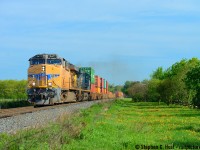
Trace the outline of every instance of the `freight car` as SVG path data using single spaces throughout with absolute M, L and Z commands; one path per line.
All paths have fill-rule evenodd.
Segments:
M 115 98 L 114 94 L 108 91 L 108 82 L 104 79 L 96 75 L 94 69 L 90 67 L 83 67 L 79 68 L 69 62 L 63 58 L 55 54 L 39 54 L 34 56 L 29 59 L 30 64 L 28 70 L 28 91 L 27 89 L 28 100 L 30 103 L 34 103 L 36 105 L 52 105 L 56 103 L 73 102 L 79 101 L 92 100 L 108 98 Z
M 123 92 L 119 91 L 116 91 L 115 93 L 115 97 L 118 98 L 123 98 L 124 96 Z

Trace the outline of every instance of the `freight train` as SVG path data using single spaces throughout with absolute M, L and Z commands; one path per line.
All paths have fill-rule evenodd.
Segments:
M 105 99 L 110 98 L 114 98 L 117 96 L 111 92 L 109 92 L 108 87 L 108 81 L 96 75 L 94 69 L 90 67 L 78 67 L 72 64 L 65 59 L 55 54 L 39 54 L 34 56 L 29 59 L 30 64 L 28 70 L 28 88 L 27 93 L 28 97 L 28 101 L 36 105 L 52 105 L 58 103 L 71 102 L 91 100 Z

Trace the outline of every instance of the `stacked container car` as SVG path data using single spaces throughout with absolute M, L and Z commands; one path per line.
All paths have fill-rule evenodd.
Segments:
M 82 67 L 78 69 L 80 70 L 79 71 L 81 75 L 80 77 L 83 77 L 80 79 L 83 79 L 82 81 L 80 80 L 80 84 L 82 84 L 81 88 L 82 87 L 84 90 L 85 88 L 90 90 L 91 88 L 92 90 L 94 89 L 90 87 L 93 87 L 95 83 L 94 74 L 94 69 L 90 67 Z
M 104 87 L 103 88 L 104 94 L 107 94 L 106 91 L 107 84 L 106 86 L 107 82 L 104 78 Z
M 101 78 L 99 76 L 95 75 L 95 81 L 96 93 L 93 95 L 94 99 L 102 99 L 101 86 Z
M 95 85 L 95 78 L 94 76 L 95 72 L 93 68 L 89 67 L 81 67 L 79 70 L 81 74 L 82 77 L 83 75 L 83 81 L 80 81 L 80 82 L 82 85 L 83 90 L 84 88 L 88 88 L 86 89 L 90 90 L 89 98 L 87 99 L 94 99 L 92 96 L 93 92 L 94 94 L 96 90 Z
M 106 81 L 106 93 L 107 95 L 109 91 L 108 90 L 108 84 L 109 86 L 108 81 Z
M 96 75 L 95 77 L 95 81 L 96 93 L 101 93 L 100 86 L 101 85 L 100 81 L 100 77 Z
M 105 79 L 101 78 L 101 92 L 103 96 L 104 92 L 103 90 L 104 88 L 103 89 L 104 85 L 104 80 Z
M 106 99 L 107 98 L 106 89 L 106 80 L 104 79 L 102 79 L 102 90 L 103 98 Z

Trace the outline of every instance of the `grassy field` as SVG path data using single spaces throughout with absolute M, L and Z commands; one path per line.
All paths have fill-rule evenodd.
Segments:
M 174 105 L 168 106 L 164 104 L 152 103 L 134 103 L 129 99 L 122 100 L 118 100 L 112 103 L 107 103 L 95 105 L 89 109 L 83 110 L 79 113 L 71 117 L 64 115 L 58 119 L 58 121 L 47 126 L 45 128 L 33 129 L 26 131 L 22 131 L 14 135 L 0 134 L 0 149 L 43 149 L 75 149 L 117 149 L 172 149 L 183 149 L 192 148 L 188 146 L 200 146 L 200 111 L 180 106 L 176 106 Z

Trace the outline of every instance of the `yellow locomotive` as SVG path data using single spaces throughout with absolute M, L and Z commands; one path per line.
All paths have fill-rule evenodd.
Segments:
M 55 54 L 39 54 L 29 59 L 30 64 L 28 70 L 28 88 L 27 92 L 28 96 L 28 101 L 37 105 L 51 105 L 55 103 L 59 103 L 77 101 L 91 100 L 95 99 L 108 98 L 114 98 L 109 96 L 108 85 L 107 80 L 106 82 L 104 78 L 105 84 L 99 88 L 95 82 L 95 78 L 94 71 L 91 67 L 87 67 L 79 68 L 65 60 L 65 59 Z M 103 88 L 104 93 L 99 93 L 96 89 Z

